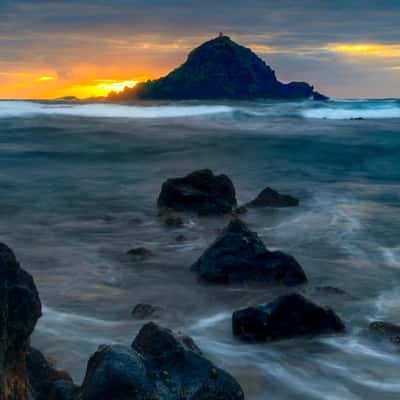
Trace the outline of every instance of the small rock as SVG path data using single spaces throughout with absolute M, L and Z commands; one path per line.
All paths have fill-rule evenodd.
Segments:
M 140 303 L 139 302 L 134 308 L 131 313 L 132 317 L 135 319 L 147 319 L 152 316 L 153 316 L 153 318 L 155 313 L 162 310 L 162 308 L 160 307 L 154 306 L 150 304 Z
M 149 250 L 143 247 L 137 247 L 139 248 L 134 248 L 128 251 L 127 254 L 130 258 L 131 260 L 136 261 L 143 261 L 147 259 L 151 258 L 152 254 L 153 253 Z
M 400 345 L 400 326 L 392 323 L 381 321 L 373 321 L 369 326 L 370 332 L 376 335 L 381 337 L 381 338 L 390 340 L 393 344 Z
M 185 236 L 181 234 L 181 235 L 176 236 L 175 239 L 178 242 L 186 242 L 187 240 L 186 236 Z
M 163 222 L 165 226 L 173 228 L 181 227 L 184 225 L 184 221 L 182 217 L 181 216 L 173 215 L 169 215 L 163 219 Z
M 253 207 L 293 207 L 299 205 L 299 200 L 289 195 L 284 194 L 280 194 L 280 193 L 268 187 L 267 187 L 252 201 L 247 205 Z
M 240 310 L 234 312 L 232 318 L 232 326 L 234 335 L 244 341 L 254 342 L 265 341 L 273 341 L 307 335 L 313 335 L 338 332 L 342 332 L 346 329 L 340 318 L 330 309 L 324 308 L 310 301 L 298 294 L 290 294 L 279 297 L 271 303 L 248 308 Z

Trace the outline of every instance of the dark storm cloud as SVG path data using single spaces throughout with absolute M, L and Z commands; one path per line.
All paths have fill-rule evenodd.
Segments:
M 325 88 L 332 88 L 340 76 L 340 83 L 352 81 L 355 92 L 365 89 L 365 83 L 357 81 L 370 74 L 387 72 L 388 87 L 391 91 L 399 89 L 399 72 L 394 72 L 400 58 L 390 57 L 371 66 L 363 59 L 352 60 L 340 54 L 329 53 L 326 48 L 331 43 L 378 43 L 382 45 L 400 45 L 400 35 L 398 27 L 400 19 L 400 1 L 346 0 L 328 1 L 324 0 L 240 1 L 236 0 L 224 1 L 177 1 L 155 0 L 140 1 L 116 0 L 111 1 L 77 0 L 0 0 L 0 65 L 51 64 L 61 73 L 68 74 L 68 64 L 84 59 L 89 63 L 99 62 L 99 57 L 118 62 L 136 59 L 147 68 L 153 62 L 168 68 L 182 61 L 190 48 L 220 31 L 224 31 L 243 43 L 252 46 L 269 61 L 284 79 L 307 79 Z M 371 96 L 375 88 L 370 86 Z

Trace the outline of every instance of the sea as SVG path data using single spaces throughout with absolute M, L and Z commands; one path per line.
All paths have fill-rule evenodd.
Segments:
M 400 346 L 372 335 L 368 328 L 370 322 L 378 320 L 400 324 L 400 99 L 333 99 L 327 101 L 185 102 L 136 103 L 127 105 L 72 102 L 0 101 L 0 239 L 14 250 L 23 267 L 33 275 L 43 303 L 43 314 L 32 337 L 32 343 L 61 368 L 68 370 L 78 385 L 83 380 L 89 356 L 102 344 L 119 343 L 129 346 L 139 330 L 148 320 L 135 320 L 130 314 L 136 304 L 147 303 L 161 308 L 152 319 L 159 324 L 191 335 L 207 358 L 236 377 L 249 400 L 398 400 L 400 396 Z M 204 167 L 226 174 L 234 181 L 239 204 L 246 204 L 267 186 L 300 199 L 300 207 L 252 209 L 240 217 L 261 237 L 268 249 L 284 251 L 294 256 L 303 267 L 309 279 L 308 285 L 297 287 L 250 285 L 212 285 L 199 282 L 190 267 L 229 221 L 229 217 L 207 217 L 187 216 L 183 227 L 166 227 L 159 218 L 156 204 L 161 185 L 168 177 L 178 177 Z M 327 335 L 256 344 L 242 344 L 231 335 L 231 312 L 240 308 L 269 302 L 280 294 L 297 292 L 320 304 L 333 309 L 343 320 L 347 329 L 344 335 Z M 132 260 L 126 253 L 137 246 L 151 250 L 152 256 L 144 260 Z

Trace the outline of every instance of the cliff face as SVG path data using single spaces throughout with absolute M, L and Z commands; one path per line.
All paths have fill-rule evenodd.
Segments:
M 252 99 L 261 98 L 284 99 L 309 98 L 318 95 L 309 84 L 302 82 L 295 82 L 284 84 L 278 81 L 273 70 L 251 50 L 236 43 L 226 36 L 220 36 L 201 45 L 190 53 L 185 63 L 164 77 L 157 80 L 142 83 L 131 89 L 127 88 L 121 93 L 109 95 L 110 100 L 154 99 Z

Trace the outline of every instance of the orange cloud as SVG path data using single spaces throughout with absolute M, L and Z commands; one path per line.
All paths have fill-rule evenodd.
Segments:
M 338 43 L 334 43 L 327 46 L 327 50 L 334 53 L 345 55 L 363 57 L 395 58 L 400 57 L 400 44 L 389 44 L 367 43 L 356 43 L 348 44 Z

